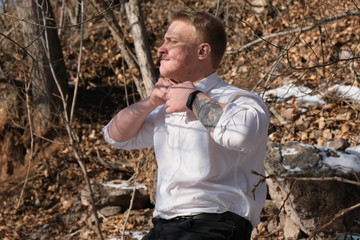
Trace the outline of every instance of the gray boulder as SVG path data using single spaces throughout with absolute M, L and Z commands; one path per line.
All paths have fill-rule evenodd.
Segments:
M 360 207 L 353 209 L 350 208 L 360 203 L 360 156 L 355 153 L 351 154 L 346 152 L 338 151 L 333 148 L 323 147 L 317 147 L 296 142 L 290 142 L 285 144 L 271 143 L 268 144 L 267 155 L 265 164 L 269 194 L 282 214 L 285 223 L 281 223 L 289 227 L 283 231 L 286 239 L 298 239 L 302 232 L 310 236 L 316 235 L 326 239 L 334 237 L 342 233 L 360 233 Z
M 143 209 L 147 208 L 152 207 L 150 200 L 150 196 L 146 186 L 138 184 L 130 184 L 125 181 L 118 180 L 105 183 L 98 183 L 92 184 L 92 188 L 94 196 L 95 205 L 99 210 L 101 214 L 105 216 L 109 216 L 114 215 L 121 212 L 125 212 L 129 207 L 132 202 L 132 209 Z M 83 187 L 85 188 L 81 191 L 81 203 L 86 206 L 91 204 L 90 193 L 87 187 Z

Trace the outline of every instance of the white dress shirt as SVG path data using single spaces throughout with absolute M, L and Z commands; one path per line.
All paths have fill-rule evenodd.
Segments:
M 154 217 L 161 217 L 167 219 L 183 215 L 192 215 L 200 213 L 221 213 L 227 211 L 234 212 L 247 219 L 255 226 L 259 223 L 259 216 L 264 204 L 266 196 L 266 184 L 259 184 L 254 191 L 254 186 L 259 183 L 260 177 L 251 173 L 252 170 L 264 175 L 264 162 L 269 118 L 267 108 L 259 96 L 255 94 L 235 87 L 218 78 L 218 74 L 214 73 L 194 85 L 200 90 L 216 101 L 223 103 L 228 103 L 215 129 L 212 137 L 191 111 L 169 114 L 165 113 L 166 105 L 160 106 L 148 115 L 140 131 L 134 138 L 124 142 L 116 142 L 110 138 L 107 129 L 108 125 L 103 128 L 106 141 L 116 147 L 123 149 L 139 149 L 154 146 L 158 168 L 157 191 Z

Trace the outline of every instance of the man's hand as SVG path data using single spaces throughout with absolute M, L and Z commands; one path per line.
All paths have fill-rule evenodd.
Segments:
M 197 90 L 195 86 L 189 81 L 184 82 L 179 84 L 175 84 L 171 86 L 167 89 L 166 100 L 167 98 L 166 105 L 168 107 L 165 112 L 169 113 L 180 112 L 184 112 L 188 110 L 186 106 L 186 104 L 189 94 L 194 91 Z
M 158 82 L 155 85 L 150 97 L 150 101 L 152 105 L 157 106 L 161 105 L 166 103 L 166 97 L 168 90 L 169 87 L 175 84 L 174 82 L 167 78 L 159 78 Z

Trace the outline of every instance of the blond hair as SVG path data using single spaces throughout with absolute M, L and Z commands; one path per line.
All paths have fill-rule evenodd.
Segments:
M 218 67 L 225 52 L 227 41 L 226 32 L 221 20 L 212 15 L 208 13 L 197 11 L 192 12 L 188 11 L 181 10 L 176 12 L 172 14 L 171 19 L 173 21 L 177 20 L 191 23 L 199 34 L 197 36 L 200 43 L 204 42 L 209 44 L 211 47 L 212 64 L 214 68 Z

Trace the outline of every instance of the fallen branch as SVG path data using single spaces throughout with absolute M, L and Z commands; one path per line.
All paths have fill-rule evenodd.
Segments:
M 358 186 L 360 186 L 360 182 L 347 179 L 345 179 L 340 177 L 334 176 L 336 177 L 323 177 L 319 178 L 309 177 L 294 177 L 290 179 L 292 179 L 302 181 L 336 181 L 351 184 Z
M 351 184 L 358 186 L 360 186 L 360 182 L 347 179 L 336 176 L 332 177 L 318 177 L 320 178 L 314 177 L 305 177 L 285 176 L 281 176 L 273 174 L 271 174 L 267 176 L 265 176 L 253 170 L 252 169 L 252 174 L 254 174 L 258 176 L 260 176 L 263 178 L 258 182 L 264 182 L 264 180 L 269 179 L 275 179 L 290 180 L 309 181 L 336 181 Z

